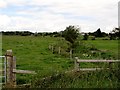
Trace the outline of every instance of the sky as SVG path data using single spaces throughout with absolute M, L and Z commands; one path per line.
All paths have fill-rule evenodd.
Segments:
M 112 28 L 118 27 L 118 4 L 119 0 L 0 0 L 0 31 L 22 31 L 41 32 L 50 32 L 61 31 L 66 30 L 64 29 L 70 25 L 73 25 L 80 28 L 80 32 L 93 32 L 100 28 L 102 32 L 106 32 L 108 33 L 114 29 Z

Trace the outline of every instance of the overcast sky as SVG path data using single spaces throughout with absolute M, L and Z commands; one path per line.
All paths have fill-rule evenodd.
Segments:
M 101 28 L 101 31 L 106 32 L 110 32 L 114 27 L 118 27 L 118 1 L 120 0 L 0 0 L 0 30 L 3 31 L 21 31 L 43 32 L 47 32 L 60 31 L 64 30 L 67 26 L 72 25 L 79 26 L 81 30 L 81 32 L 93 32 L 97 30 L 99 28 Z

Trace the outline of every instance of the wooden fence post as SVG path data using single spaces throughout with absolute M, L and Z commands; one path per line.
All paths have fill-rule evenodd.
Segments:
M 51 49 L 52 47 L 52 54 L 54 52 L 54 48 L 52 44 Z
M 7 66 L 7 70 L 6 75 L 7 73 L 7 79 L 6 86 L 9 88 L 13 88 L 14 87 L 13 82 L 13 57 L 12 50 L 7 50 L 6 54 Z
M 51 45 L 50 44 L 48 48 L 49 48 L 50 51 L 51 49 Z
M 59 47 L 58 55 L 59 54 L 61 54 L 61 47 Z
M 78 58 L 79 57 L 75 57 L 75 62 L 74 60 L 75 64 L 75 70 L 79 71 L 80 69 L 80 65 L 79 67 L 80 63 L 77 62 Z
M 109 62 L 109 69 L 112 70 L 112 62 Z
M 72 61 L 72 49 L 70 49 L 70 58 Z

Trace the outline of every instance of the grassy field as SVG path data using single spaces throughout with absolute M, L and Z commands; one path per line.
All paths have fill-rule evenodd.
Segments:
M 49 37 L 50 36 L 44 37 L 25 36 L 3 36 L 2 39 L 2 51 L 3 55 L 5 54 L 6 50 L 11 49 L 13 50 L 13 54 L 17 57 L 17 69 L 28 70 L 32 70 L 37 72 L 38 74 L 34 76 L 35 75 L 29 75 L 21 74 L 17 75 L 17 83 L 20 84 L 32 82 L 33 87 L 40 87 L 41 84 L 38 84 L 42 82 L 40 81 L 39 83 L 39 79 L 46 76 L 53 75 L 58 72 L 63 72 L 65 71 L 74 69 L 74 61 L 70 60 L 68 56 L 66 54 L 60 55 L 59 55 L 56 53 L 53 54 L 48 48 L 49 45 L 59 45 L 65 49 L 68 48 L 68 42 L 66 42 L 63 38 Z M 119 83 L 116 82 L 117 78 L 113 79 L 114 75 L 112 75 L 110 79 L 109 77 L 108 79 L 109 75 L 102 78 L 103 75 L 99 76 L 99 73 L 101 72 L 99 72 L 94 75 L 93 77 L 91 73 L 89 79 L 89 74 L 84 74 L 85 77 L 84 77 L 79 74 L 71 74 L 67 76 L 68 75 L 63 75 L 56 79 L 58 79 L 59 80 L 54 79 L 52 82 L 50 81 L 45 82 L 48 83 L 41 86 L 46 87 L 64 87 L 62 88 L 71 87 L 77 88 L 82 87 L 94 87 L 94 83 L 95 85 L 96 83 L 95 87 L 118 87 L 114 85 Z M 98 49 L 101 50 L 107 50 L 111 55 L 112 56 L 116 58 L 114 59 L 117 59 L 118 49 L 118 45 L 117 40 L 111 41 L 107 40 L 97 40 L 93 41 L 89 40 L 88 41 L 84 41 L 85 46 L 90 45 L 87 48 L 93 46 Z M 87 58 L 92 59 L 94 58 L 94 56 L 90 57 L 84 57 L 80 56 L 82 54 L 76 52 L 74 56 L 79 56 L 83 59 Z M 107 84 L 105 85 L 104 86 L 104 82 L 100 82 L 100 79 L 97 78 L 98 76 L 103 79 L 101 79 L 101 80 L 105 79 Z M 79 46 L 76 48 L 82 52 L 82 50 L 86 49 L 86 47 L 82 48 Z M 82 66 L 86 66 L 86 65 L 90 66 L 94 66 L 94 64 L 84 64 L 83 62 Z M 95 82 L 92 83 L 90 78 L 93 78 L 91 79 Z M 113 83 L 111 83 L 111 80 L 113 80 Z M 97 80 L 98 82 L 96 85 Z M 83 83 L 85 84 L 80 84 Z M 64 77 L 64 81 L 63 79 Z M 85 79 L 85 83 L 84 81 Z
M 30 36 L 26 37 L 22 36 L 24 37 L 18 36 L 3 36 L 3 42 L 2 46 L 3 45 L 2 49 L 3 51 L 3 55 L 5 54 L 6 50 L 11 49 L 13 50 L 13 55 L 17 57 L 17 69 L 26 70 L 33 70 L 37 72 L 41 72 L 39 73 L 44 77 L 49 75 L 50 73 L 60 71 L 58 72 L 66 70 L 73 68 L 73 63 L 68 59 L 70 58 L 65 58 L 56 54 L 53 54 L 48 48 L 49 45 L 60 42 L 59 38 L 41 37 L 32 37 Z M 18 83 L 23 83 L 27 82 L 25 80 L 25 78 L 31 75 L 24 75 L 20 74 L 22 75 L 18 75 Z M 22 77 L 19 77 L 20 76 Z
M 85 42 L 93 45 L 97 48 L 101 50 L 108 51 L 112 53 L 117 56 L 118 56 L 118 40 L 89 40 Z
M 63 63 L 68 61 L 68 59 L 64 58 L 54 54 L 49 50 L 48 49 L 49 44 L 58 43 L 58 38 L 54 38 L 46 37 L 45 38 L 41 37 L 26 37 L 12 36 L 8 37 L 10 36 L 4 36 L 3 39 L 3 54 L 7 51 L 5 50 L 11 49 L 13 50 L 13 54 L 17 57 L 17 65 L 18 69 L 24 69 L 37 70 L 41 70 L 39 69 L 45 66 L 47 67 L 47 63 L 48 64 L 52 63 L 54 64 L 53 62 L 59 63 Z M 59 65 L 54 65 L 57 66 L 59 67 Z M 49 69 L 51 68 L 50 66 Z M 28 63 L 29 61 L 29 65 Z M 32 63 L 32 67 L 31 65 Z M 45 63 L 46 65 L 44 65 Z M 52 66 L 54 66 L 53 64 Z

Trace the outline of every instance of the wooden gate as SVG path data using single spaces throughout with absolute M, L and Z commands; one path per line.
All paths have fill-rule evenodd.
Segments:
M 3 84 L 6 84 L 6 68 L 7 64 L 6 66 L 6 60 L 5 56 L 0 56 L 0 86 L 1 84 L 0 88 Z
M 16 58 L 17 57 L 13 56 L 12 50 L 7 50 L 6 54 L 4 55 L 6 56 L 0 56 L 1 59 L 2 57 L 1 63 L 0 61 L 1 66 L 0 70 L 2 71 L 0 71 L 1 75 L 0 75 L 3 79 L 4 77 L 4 84 L 3 82 L 2 78 L 0 83 L 2 83 L 1 86 L 3 83 L 6 87 L 11 88 L 16 87 L 16 75 L 17 73 L 26 74 L 37 74 L 33 71 L 23 70 L 16 70 Z

